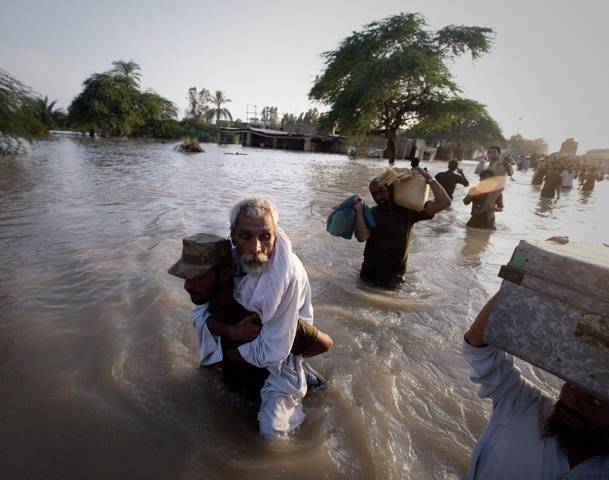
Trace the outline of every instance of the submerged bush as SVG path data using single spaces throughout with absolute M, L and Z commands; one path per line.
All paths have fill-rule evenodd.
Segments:
M 185 153 L 195 153 L 204 152 L 203 148 L 200 145 L 197 139 L 193 138 L 185 138 L 176 148 L 177 151 Z

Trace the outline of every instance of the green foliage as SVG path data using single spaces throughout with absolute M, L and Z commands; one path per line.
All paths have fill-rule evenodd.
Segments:
M 508 139 L 507 144 L 520 152 L 532 155 L 539 154 L 548 154 L 548 146 L 546 142 L 543 138 L 539 138 L 531 140 L 524 138 L 521 134 L 517 134 L 512 136 Z
M 209 104 L 212 98 L 210 93 L 206 88 L 202 88 L 198 92 L 196 87 L 191 87 L 188 91 L 187 99 L 189 105 L 186 116 L 198 122 L 202 122 L 206 117 L 209 110 Z
M 272 107 L 266 106 L 262 109 L 261 116 L 261 122 L 265 124 L 269 128 L 275 129 L 279 127 L 280 123 L 278 117 L 278 108 L 275 106 Z
M 317 126 L 320 116 L 319 110 L 316 108 L 311 108 L 306 112 L 302 112 L 297 116 L 293 114 L 284 114 L 281 120 L 281 128 L 284 128 L 286 124 L 303 125 L 308 125 Z
M 503 144 L 505 140 L 498 124 L 490 115 L 484 105 L 472 100 L 459 98 L 446 102 L 443 106 L 443 114 L 439 111 L 432 117 L 425 118 L 415 126 L 405 132 L 408 137 L 425 139 L 427 143 L 443 145 L 461 149 L 483 148 L 495 144 Z
M 127 61 L 119 60 L 112 62 L 113 68 L 113 72 L 118 75 L 122 76 L 136 84 L 138 83 L 141 78 L 141 66 L 132 60 Z
M 138 79 L 140 74 L 136 72 L 140 67 L 134 61 L 128 62 L 113 62 L 116 68 L 112 71 L 94 74 L 84 81 L 84 89 L 72 102 L 69 108 L 69 120 L 72 126 L 84 130 L 97 132 L 104 136 L 125 136 L 175 138 L 180 135 L 180 128 L 176 121 L 177 110 L 174 104 L 151 90 L 142 92 L 134 79 Z
M 208 121 L 215 119 L 216 126 L 220 126 L 220 120 L 227 120 L 232 121 L 232 114 L 228 109 L 224 107 L 225 104 L 232 101 L 221 91 L 217 89 L 214 94 L 210 100 L 212 107 L 206 112 L 205 117 Z
M 399 129 L 411 127 L 426 118 L 446 115 L 446 103 L 459 98 L 459 91 L 447 66 L 448 61 L 469 51 L 474 59 L 487 52 L 491 47 L 492 29 L 480 27 L 448 26 L 436 32 L 427 30 L 424 18 L 417 14 L 400 14 L 369 24 L 342 40 L 336 50 L 324 53 L 325 70 L 316 80 L 309 94 L 309 98 L 330 106 L 330 110 L 319 119 L 320 130 L 329 130 L 336 124 L 342 133 L 352 136 L 373 133 L 384 134 L 388 141 L 388 155 L 392 161 L 395 157 L 395 138 Z
M 188 118 L 179 122 L 175 122 L 175 129 L 173 134 L 157 138 L 172 138 L 177 139 L 187 137 L 195 138 L 204 143 L 216 142 L 218 139 L 218 130 L 214 125 L 202 123 Z
M 31 140 L 33 136 L 45 132 L 45 126 L 41 123 L 39 115 L 39 100 L 31 90 L 7 72 L 0 68 L 0 155 L 13 154 L 23 151 L 23 146 L 21 139 Z

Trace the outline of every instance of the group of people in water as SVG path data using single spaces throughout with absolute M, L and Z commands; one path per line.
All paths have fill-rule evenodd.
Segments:
M 596 182 L 604 180 L 604 172 L 596 165 L 590 161 L 582 158 L 556 157 L 545 156 L 545 157 L 536 159 L 534 166 L 535 171 L 531 181 L 532 185 L 538 186 L 542 186 L 540 194 L 541 198 L 559 198 L 561 191 L 566 191 L 570 190 L 574 187 L 575 179 L 580 183 L 578 188 L 584 192 L 590 192 L 594 190 Z
M 217 367 L 223 380 L 229 387 L 258 402 L 258 430 L 265 437 L 284 437 L 295 430 L 304 420 L 302 402 L 308 390 L 326 387 L 327 381 L 307 363 L 306 358 L 328 352 L 333 346 L 333 339 L 314 325 L 311 286 L 304 266 L 293 250 L 289 238 L 279 226 L 277 208 L 263 197 L 241 199 L 232 209 L 230 216 L 230 239 L 208 232 L 184 238 L 181 258 L 170 268 L 169 273 L 184 280 L 184 287 L 193 304 L 191 316 L 197 339 L 200 367 Z M 508 479 L 609 478 L 609 405 L 577 386 L 566 383 L 556 402 L 522 378 L 510 357 L 484 342 L 483 331 L 495 301 L 491 298 L 464 337 L 463 353 L 472 370 L 472 381 L 481 384 L 479 396 L 493 398 L 494 413 L 488 426 L 475 447 L 469 473 L 471 479 Z M 470 186 L 457 162 L 450 162 L 447 171 L 433 176 L 418 166 L 411 170 L 428 184 L 434 198 L 417 211 L 396 204 L 392 185 L 375 176 L 369 184 L 369 191 L 376 205 L 368 209 L 360 195 L 351 196 L 345 207 L 353 213 L 351 230 L 358 242 L 366 242 L 360 276 L 363 281 L 394 288 L 403 281 L 415 223 L 432 219 L 439 212 L 449 207 L 456 184 Z M 494 213 L 503 209 L 502 191 L 507 177 L 513 175 L 512 162 L 500 156 L 501 148 L 493 146 L 487 150 L 489 165 L 479 171 L 481 182 L 465 196 L 464 203 L 472 205 L 472 217 L 467 225 L 494 229 Z M 567 171 L 572 167 L 570 163 L 557 163 Z M 548 162 L 539 162 L 536 169 L 544 169 Z

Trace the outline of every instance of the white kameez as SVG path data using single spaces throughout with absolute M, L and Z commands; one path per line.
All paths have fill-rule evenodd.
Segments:
M 275 248 L 261 275 L 249 275 L 235 278 L 235 299 L 248 310 L 258 313 L 262 322 L 262 330 L 256 339 L 239 347 L 240 354 L 248 362 L 258 367 L 266 368 L 270 373 L 261 392 L 262 401 L 258 417 L 261 435 L 274 437 L 283 436 L 298 427 L 304 419 L 302 400 L 308 391 L 301 356 L 290 353 L 296 333 L 298 318 L 313 324 L 313 312 L 310 286 L 306 272 L 298 257 L 292 252 L 289 240 L 279 228 Z M 210 333 L 205 323 L 209 314 L 205 305 L 193 308 L 193 325 L 198 333 L 201 365 L 208 365 L 222 360 L 220 339 Z

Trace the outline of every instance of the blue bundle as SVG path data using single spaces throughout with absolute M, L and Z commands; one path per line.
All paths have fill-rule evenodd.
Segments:
M 327 218 L 326 229 L 331 235 L 341 237 L 347 239 L 351 239 L 353 235 L 355 223 L 355 218 L 356 214 L 353 210 L 354 201 L 357 195 L 353 194 L 339 205 L 333 208 L 333 210 Z M 368 228 L 375 228 L 376 224 L 370 208 L 364 203 L 363 208 L 363 212 L 364 220 Z

